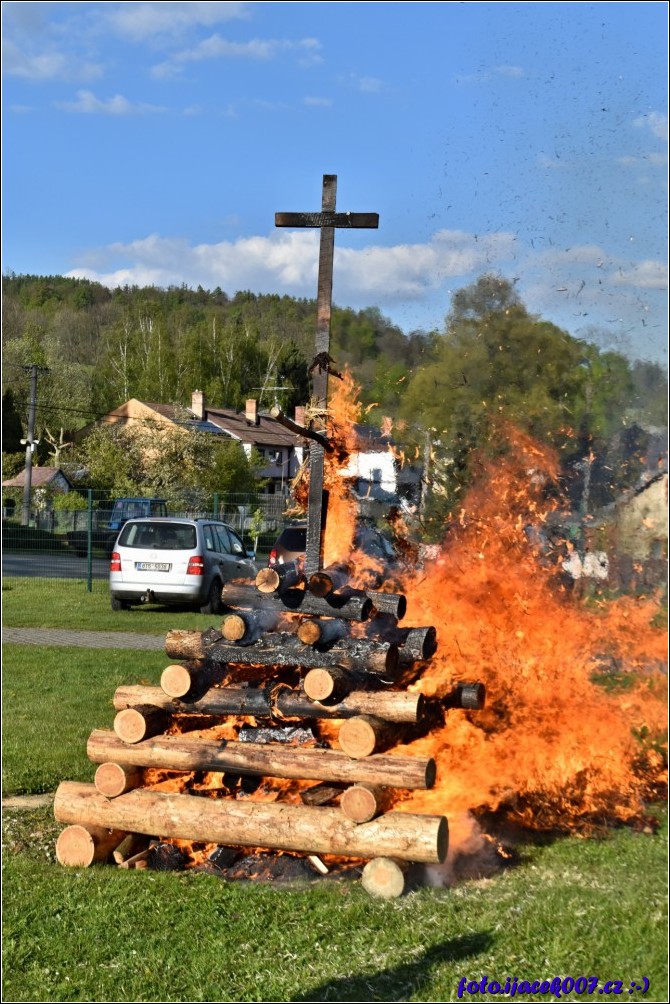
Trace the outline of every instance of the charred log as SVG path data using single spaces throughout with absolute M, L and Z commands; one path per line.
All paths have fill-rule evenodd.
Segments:
M 173 631 L 168 633 L 166 640 L 166 651 L 171 658 L 183 658 L 182 653 L 197 651 L 211 663 L 241 665 L 275 666 L 312 668 L 320 665 L 341 666 L 376 675 L 391 682 L 399 670 L 398 648 L 394 644 L 357 639 L 346 645 L 335 645 L 326 652 L 317 652 L 302 645 L 293 635 L 279 632 L 264 638 L 249 646 L 237 646 L 222 640 L 205 646 L 198 632 Z
M 372 714 L 386 721 L 415 723 L 421 721 L 425 712 L 426 702 L 423 695 L 391 690 L 354 690 L 343 695 L 341 699 L 325 704 L 284 684 L 277 684 L 273 681 L 265 687 L 247 686 L 226 686 L 209 690 L 200 700 L 188 704 L 168 697 L 161 688 L 137 685 L 117 688 L 113 700 L 116 711 L 149 703 L 175 714 L 191 714 L 219 716 L 236 715 L 279 718 L 343 719 L 362 714 Z M 327 671 L 336 672 L 336 667 Z
M 282 593 L 304 581 L 304 564 L 301 558 L 296 560 L 261 569 L 256 576 L 255 583 L 257 590 L 263 594 Z
M 312 574 L 308 581 L 308 588 L 312 595 L 320 598 L 324 598 L 333 593 L 340 590 L 348 584 L 351 571 L 350 566 L 346 563 L 342 562 L 331 565 Z
M 221 625 L 221 634 L 225 640 L 247 645 L 255 642 L 267 631 L 273 631 L 280 622 L 281 614 L 277 611 L 259 609 L 251 611 L 240 611 L 229 614 L 223 618 Z
M 348 637 L 350 632 L 348 622 L 334 619 L 310 619 L 304 620 L 298 627 L 297 635 L 302 644 L 317 646 L 327 646 Z

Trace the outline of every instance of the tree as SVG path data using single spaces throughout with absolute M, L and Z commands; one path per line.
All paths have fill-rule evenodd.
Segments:
M 458 500 L 460 490 L 472 477 L 472 457 L 498 454 L 506 449 L 505 428 L 511 424 L 543 443 L 556 447 L 564 457 L 564 474 L 575 477 L 574 464 L 619 428 L 631 392 L 630 369 L 625 359 L 615 353 L 602 353 L 549 322 L 529 314 L 510 283 L 498 277 L 484 276 L 470 287 L 455 293 L 447 329 L 439 340 L 433 361 L 417 371 L 410 383 L 402 406 L 406 418 L 416 427 L 430 432 L 433 450 L 447 463 L 445 498 L 450 505 Z
M 75 453 L 75 464 L 86 471 L 87 486 L 110 495 L 137 495 L 164 498 L 175 508 L 208 508 L 211 493 L 246 493 L 258 490 L 254 458 L 247 459 L 241 444 L 208 433 L 146 421 L 127 426 L 96 426 L 82 442 Z

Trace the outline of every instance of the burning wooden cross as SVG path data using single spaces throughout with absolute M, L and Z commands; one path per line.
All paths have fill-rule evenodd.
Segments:
M 325 416 L 328 395 L 328 377 L 332 360 L 329 353 L 335 228 L 378 228 L 379 216 L 375 213 L 335 213 L 337 180 L 337 175 L 323 175 L 322 212 L 275 213 L 276 227 L 321 228 L 318 279 L 317 304 L 317 325 L 315 341 L 315 357 L 310 367 L 316 411 Z M 325 449 L 321 443 L 312 441 L 310 445 L 310 474 L 306 544 L 305 570 L 307 575 L 315 574 L 323 565 L 323 540 L 327 507 L 327 493 L 323 490 Z M 326 428 L 325 418 L 321 427 Z

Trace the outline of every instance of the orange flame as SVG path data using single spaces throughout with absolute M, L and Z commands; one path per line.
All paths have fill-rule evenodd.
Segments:
M 663 760 L 660 751 L 640 744 L 640 736 L 659 736 L 667 720 L 664 675 L 654 671 L 666 658 L 666 633 L 649 625 L 657 607 L 653 601 L 624 599 L 588 609 L 575 603 L 557 583 L 553 570 L 541 565 L 523 529 L 543 516 L 540 488 L 556 471 L 555 456 L 508 429 L 509 456 L 495 467 L 486 464 L 479 485 L 468 494 L 457 530 L 448 537 L 437 561 L 405 582 L 408 604 L 407 622 L 437 625 L 440 649 L 413 688 L 433 697 L 445 694 L 457 681 L 480 680 L 487 686 L 488 707 L 479 713 L 450 712 L 444 728 L 405 747 L 403 752 L 435 756 L 439 781 L 432 791 L 409 795 L 400 808 L 449 814 L 508 805 L 522 823 L 539 827 L 578 828 L 602 820 L 626 820 L 639 814 L 651 778 L 662 778 Z M 626 689 L 608 693 L 593 677 L 599 661 L 622 668 Z

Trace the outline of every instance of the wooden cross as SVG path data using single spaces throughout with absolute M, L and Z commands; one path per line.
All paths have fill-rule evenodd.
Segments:
M 328 394 L 328 376 L 332 360 L 329 353 L 335 228 L 378 228 L 379 216 L 375 213 L 335 213 L 337 181 L 337 175 L 323 175 L 322 212 L 275 213 L 275 226 L 280 227 L 303 228 L 321 228 L 317 300 L 317 324 L 315 342 L 315 357 L 310 367 L 316 410 L 325 417 Z M 327 493 L 323 490 L 325 448 L 319 442 L 310 442 L 310 475 L 305 565 L 305 571 L 308 576 L 318 571 L 323 564 L 323 541 L 327 508 Z M 315 423 L 325 430 L 325 418 Z

